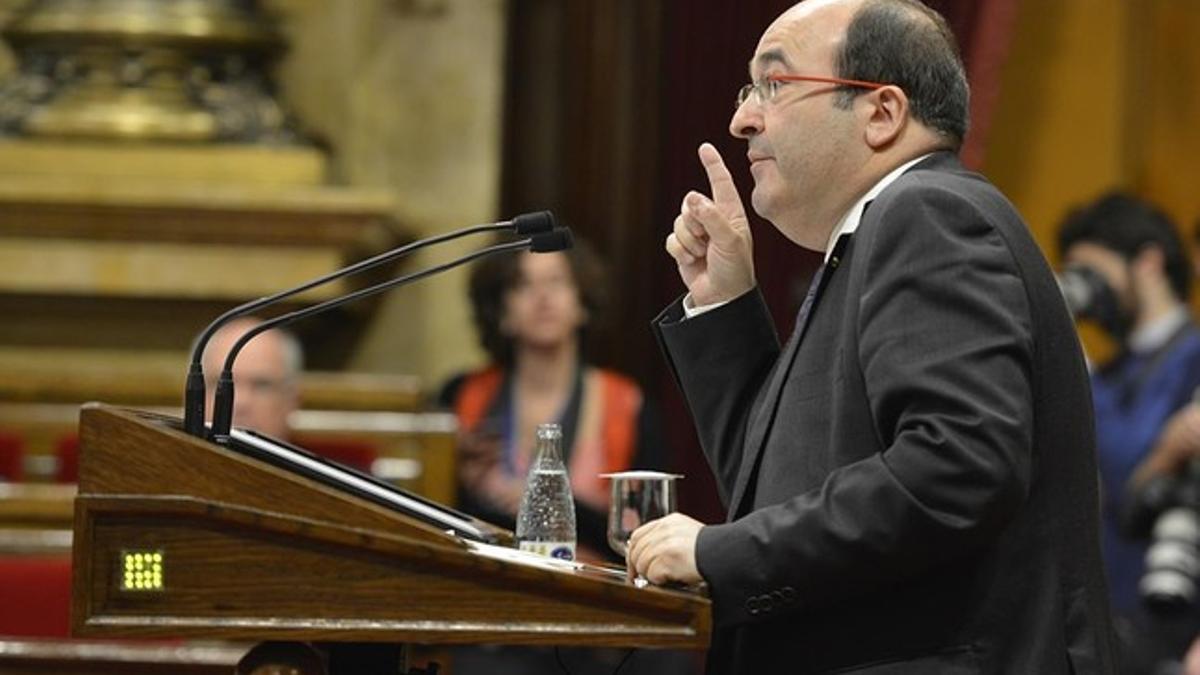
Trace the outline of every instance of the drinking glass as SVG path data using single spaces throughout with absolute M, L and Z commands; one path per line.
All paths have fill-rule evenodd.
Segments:
M 600 475 L 611 480 L 611 496 L 607 527 L 607 540 L 611 548 L 621 556 L 626 557 L 629 538 L 634 530 L 645 523 L 664 516 L 676 510 L 676 487 L 674 481 L 683 477 L 682 475 L 652 471 L 627 471 Z

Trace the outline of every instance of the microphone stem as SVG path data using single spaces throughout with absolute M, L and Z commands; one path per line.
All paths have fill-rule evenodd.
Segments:
M 210 339 L 221 326 L 233 319 L 337 279 L 382 265 L 420 248 L 474 234 L 492 231 L 503 231 L 511 228 L 512 220 L 499 223 L 478 225 L 413 242 L 377 255 L 307 282 L 296 287 L 248 302 L 228 310 L 208 325 L 197 339 L 194 347 L 185 390 L 184 417 L 184 429 L 187 434 L 204 438 L 205 396 L 205 383 L 202 365 L 203 352 Z
M 534 239 L 526 238 L 516 241 L 487 247 L 448 262 L 390 280 L 308 307 L 284 314 L 261 323 L 245 332 L 230 349 L 221 372 L 214 402 L 212 440 L 222 444 L 227 443 L 231 429 L 234 391 L 232 377 L 232 369 L 235 361 L 242 348 L 253 338 L 264 331 L 289 324 L 295 321 L 390 289 L 397 286 L 419 280 L 492 254 L 519 250 L 530 246 Z

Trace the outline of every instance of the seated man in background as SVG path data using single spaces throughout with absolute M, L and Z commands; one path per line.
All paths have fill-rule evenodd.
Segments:
M 1132 538 L 1119 527 L 1122 512 L 1126 508 L 1127 482 L 1160 441 L 1182 435 L 1188 428 L 1183 422 L 1168 424 L 1170 417 L 1193 400 L 1200 378 L 1200 330 L 1190 316 L 1187 304 L 1193 271 L 1174 224 L 1156 208 L 1129 195 L 1110 194 L 1070 214 L 1060 229 L 1059 243 L 1066 275 L 1085 273 L 1093 282 L 1085 303 L 1071 307 L 1078 316 L 1093 319 L 1112 337 L 1118 348 L 1117 355 L 1092 373 L 1098 463 L 1103 485 L 1103 548 L 1117 628 L 1124 647 L 1124 673 L 1153 672 L 1135 664 L 1152 651 L 1147 644 L 1148 631 L 1139 586 L 1145 571 L 1146 541 Z
M 235 388 L 233 419 L 233 426 L 251 429 L 276 438 L 286 440 L 290 434 L 288 418 L 300 405 L 299 377 L 303 367 L 303 354 L 299 341 L 289 332 L 279 329 L 270 329 L 251 339 L 240 352 L 233 369 Z M 227 355 L 234 344 L 243 334 L 261 323 L 257 318 L 239 318 L 218 329 L 207 345 L 202 359 L 207 391 L 206 410 L 209 422 L 213 411 L 216 383 Z

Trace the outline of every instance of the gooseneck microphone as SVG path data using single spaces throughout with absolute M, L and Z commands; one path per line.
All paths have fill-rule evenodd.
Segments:
M 347 276 L 376 267 L 428 246 L 453 240 L 461 237 L 486 232 L 511 231 L 522 237 L 534 237 L 542 233 L 553 232 L 556 224 L 553 214 L 547 210 L 515 216 L 512 220 L 472 226 L 409 243 L 309 281 L 293 288 L 240 305 L 222 314 L 204 329 L 195 342 L 185 388 L 184 413 L 184 431 L 199 438 L 205 438 L 204 422 L 206 385 L 202 365 L 203 352 L 210 339 L 221 326 L 232 320 L 316 287 Z
M 516 241 L 490 246 L 441 264 L 387 281 L 305 308 L 281 315 L 261 323 L 245 332 L 232 346 L 227 356 L 216 386 L 211 437 L 214 442 L 225 444 L 231 432 L 234 400 L 234 387 L 232 370 L 237 357 L 243 347 L 258 334 L 378 293 L 431 276 L 489 255 L 526 249 L 536 253 L 554 252 L 571 248 L 573 241 L 569 228 L 562 227 L 535 233 L 530 237 Z

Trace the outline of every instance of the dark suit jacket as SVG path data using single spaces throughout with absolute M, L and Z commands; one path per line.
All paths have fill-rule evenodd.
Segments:
M 660 341 L 685 395 L 729 512 L 729 522 L 702 528 L 696 546 L 698 568 L 711 586 L 715 626 L 709 661 L 709 673 L 1013 673 L 1111 673 L 1114 667 L 1109 612 L 1098 543 L 1098 496 L 1090 390 L 1078 339 L 1051 271 L 1016 211 L 996 189 L 947 153 L 936 153 L 905 173 L 868 206 L 856 233 L 840 241 L 807 320 L 782 348 L 759 292 L 751 292 L 713 311 L 685 321 L 678 301 L 655 320 Z

